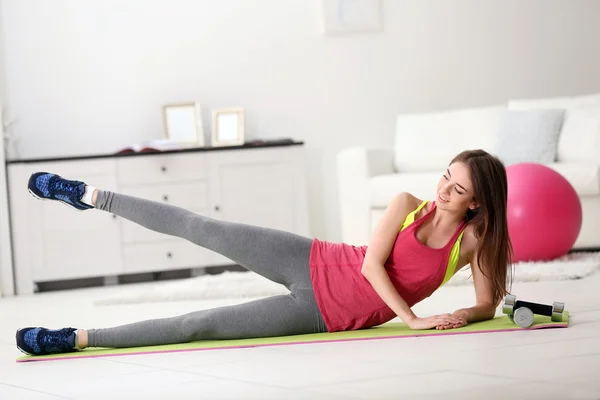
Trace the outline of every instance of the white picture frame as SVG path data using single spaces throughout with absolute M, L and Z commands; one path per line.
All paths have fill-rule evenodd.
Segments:
M 165 138 L 171 141 L 185 146 L 204 147 L 205 143 L 202 119 L 202 106 L 197 102 L 184 102 L 167 104 L 162 106 L 162 112 Z
M 375 33 L 383 31 L 383 17 L 382 4 L 381 0 L 320 0 L 322 23 L 322 33 L 325 35 L 337 35 L 367 33 Z
M 212 128 L 211 143 L 213 147 L 230 146 L 236 146 L 243 145 L 245 141 L 244 118 L 244 108 L 235 107 L 233 108 L 226 108 L 216 109 L 212 111 Z

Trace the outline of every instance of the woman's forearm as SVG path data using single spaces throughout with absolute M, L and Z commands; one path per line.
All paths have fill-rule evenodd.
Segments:
M 362 273 L 372 286 L 376 292 L 394 313 L 402 320 L 407 323 L 416 318 L 416 316 L 395 288 L 383 265 L 364 264 L 362 268 Z
M 452 313 L 465 319 L 468 323 L 480 321 L 487 320 L 494 318 L 496 311 L 496 307 L 492 305 L 484 304 L 480 304 L 472 307 L 460 309 Z

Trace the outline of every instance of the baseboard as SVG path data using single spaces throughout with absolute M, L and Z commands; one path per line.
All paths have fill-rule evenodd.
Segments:
M 571 249 L 569 252 L 569 254 L 573 253 L 586 252 L 596 252 L 600 251 L 600 247 L 585 247 L 581 248 Z

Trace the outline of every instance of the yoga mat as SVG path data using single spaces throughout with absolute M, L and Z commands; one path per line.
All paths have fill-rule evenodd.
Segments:
M 567 317 L 565 322 L 552 322 L 550 317 L 535 315 L 533 325 L 529 328 L 522 328 L 513 323 L 507 316 L 500 316 L 490 320 L 472 323 L 460 328 L 444 330 L 411 330 L 405 323 L 391 322 L 375 327 L 362 330 L 274 337 L 236 340 L 220 340 L 202 341 L 180 344 L 114 349 L 100 348 L 90 348 L 75 352 L 41 356 L 25 356 L 17 358 L 16 362 L 25 362 L 59 360 L 79 358 L 87 358 L 121 356 L 191 351 L 241 348 L 334 342 L 365 340 L 386 339 L 410 337 L 436 336 L 501 332 L 509 332 L 550 328 L 568 328 L 568 313 L 564 312 Z

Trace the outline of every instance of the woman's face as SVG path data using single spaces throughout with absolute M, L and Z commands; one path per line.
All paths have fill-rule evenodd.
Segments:
M 469 169 L 464 163 L 456 162 L 449 166 L 447 170 L 440 179 L 437 189 L 436 204 L 440 209 L 456 212 L 466 213 L 468 208 L 475 209 L 477 205 L 474 200 L 474 194 Z

